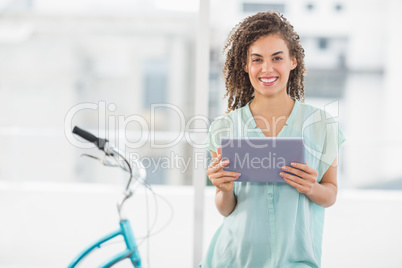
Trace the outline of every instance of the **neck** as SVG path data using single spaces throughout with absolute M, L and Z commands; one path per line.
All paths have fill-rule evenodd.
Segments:
M 294 105 L 294 101 L 286 94 L 282 94 L 277 96 L 267 97 L 256 96 L 250 104 L 250 109 L 253 115 L 258 115 L 263 116 L 267 118 L 274 116 L 289 116 L 292 110 Z

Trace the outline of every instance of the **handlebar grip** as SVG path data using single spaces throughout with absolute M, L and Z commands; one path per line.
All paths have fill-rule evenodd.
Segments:
M 76 126 L 75 125 L 72 132 L 77 135 L 90 142 L 91 142 L 95 143 L 98 138 L 92 134 Z
M 104 150 L 106 142 L 108 142 L 108 140 L 99 138 L 88 132 L 76 126 L 75 125 L 72 132 L 77 135 L 90 142 L 94 143 L 100 150 Z

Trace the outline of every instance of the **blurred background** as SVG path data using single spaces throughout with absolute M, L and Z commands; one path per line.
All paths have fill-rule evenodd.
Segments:
M 79 157 L 81 153 L 97 153 L 95 149 L 70 135 L 73 126 L 77 125 L 109 140 L 120 148 L 143 160 L 148 172 L 148 179 L 172 204 L 175 212 L 169 229 L 162 231 L 181 241 L 185 254 L 172 251 L 165 252 L 176 264 L 168 267 L 192 267 L 199 261 L 191 249 L 198 243 L 204 252 L 221 219 L 213 207 L 213 187 L 206 187 L 203 216 L 194 220 L 204 222 L 203 241 L 194 241 L 191 226 L 194 222 L 193 178 L 194 174 L 194 145 L 189 139 L 195 114 L 205 119 L 205 130 L 214 118 L 225 113 L 227 104 L 222 98 L 225 92 L 221 69 L 224 61 L 222 50 L 227 36 L 234 25 L 242 19 L 259 11 L 278 10 L 288 18 L 299 34 L 306 54 L 306 103 L 326 109 L 338 120 L 347 140 L 341 149 L 338 181 L 340 187 L 339 204 L 328 210 L 323 260 L 324 267 L 375 267 L 385 259 L 389 260 L 385 267 L 402 267 L 402 259 L 396 250 L 402 248 L 402 232 L 396 226 L 402 222 L 402 137 L 400 73 L 402 69 L 402 16 L 402 2 L 398 0 L 309 0 L 255 0 L 209 0 L 209 66 L 203 67 L 209 73 L 209 86 L 204 89 L 209 98 L 206 115 L 197 114 L 195 93 L 197 72 L 196 61 L 199 9 L 199 2 L 195 0 L 99 0 L 61 1 L 39 0 L 0 0 L 0 145 L 0 267 L 64 267 L 81 248 L 97 237 L 112 230 L 115 218 L 114 200 L 125 180 L 124 175 L 112 169 L 101 168 L 96 161 Z M 144 255 L 150 256 L 152 267 L 157 267 L 160 251 L 153 248 L 169 241 L 172 237 L 160 235 Z M 114 219 L 98 226 L 99 217 Z M 58 250 L 49 258 L 48 250 L 57 246 Z M 365 248 L 352 254 L 351 246 Z M 171 216 L 165 214 L 162 223 Z M 27 256 L 22 261 L 20 254 Z

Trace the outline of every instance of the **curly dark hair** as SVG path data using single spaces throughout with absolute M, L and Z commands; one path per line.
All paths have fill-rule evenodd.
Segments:
M 254 98 L 254 91 L 247 72 L 244 71 L 247 64 L 247 56 L 250 45 L 263 36 L 274 34 L 281 36 L 287 44 L 289 51 L 291 57 L 295 57 L 298 65 L 290 73 L 287 85 L 287 95 L 304 102 L 304 75 L 305 71 L 304 60 L 304 50 L 301 45 L 299 35 L 295 32 L 293 27 L 283 15 L 275 11 L 268 11 L 266 12 L 260 12 L 246 18 L 235 26 L 230 33 L 224 47 L 223 52 L 226 56 L 226 60 L 222 70 L 225 79 L 226 93 L 224 97 L 228 97 L 228 105 L 227 112 L 243 107 Z

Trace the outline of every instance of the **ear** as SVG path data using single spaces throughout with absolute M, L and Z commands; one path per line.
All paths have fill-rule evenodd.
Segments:
M 291 64 L 291 70 L 294 70 L 297 66 L 297 61 L 296 57 L 294 57 L 290 60 L 292 61 Z
M 247 74 L 248 72 L 248 67 L 247 63 L 244 67 L 244 70 Z

